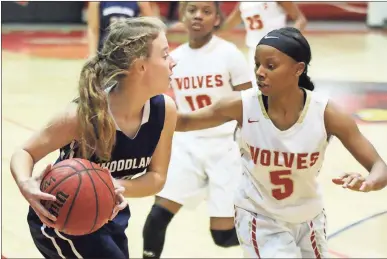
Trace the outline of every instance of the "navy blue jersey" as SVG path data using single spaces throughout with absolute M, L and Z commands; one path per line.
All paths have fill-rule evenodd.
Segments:
M 105 36 L 106 37 L 108 30 L 108 28 L 112 22 L 121 18 L 128 18 L 135 17 L 139 16 L 140 12 L 140 8 L 137 1 L 101 1 L 99 11 L 100 18 L 99 41 L 98 50 L 100 51 L 102 47 Z
M 129 207 L 120 211 L 116 217 L 94 233 L 82 236 L 70 236 L 43 225 L 33 209 L 30 207 L 27 219 L 32 237 L 36 246 L 45 258 L 57 258 L 61 257 L 80 258 L 129 258 L 128 243 L 125 233 L 130 215 Z M 102 166 L 107 167 L 115 178 L 128 179 L 147 170 L 160 137 L 163 129 L 165 117 L 165 101 L 163 95 L 159 95 L 148 100 L 144 106 L 141 126 L 138 131 L 135 137 L 130 138 L 118 129 L 116 132 L 116 142 L 113 148 L 110 161 L 102 163 L 93 155 L 89 160 Z M 75 141 L 61 148 L 58 162 L 68 158 L 77 157 L 77 144 Z
M 94 154 L 89 160 L 100 165 L 100 166 L 108 168 L 114 178 L 121 179 L 130 179 L 135 175 L 144 172 L 149 166 L 152 156 L 160 137 L 161 132 L 163 128 L 165 116 L 165 101 L 163 95 L 159 95 L 150 99 L 145 105 L 143 110 L 142 125 L 133 140 L 117 128 L 116 135 L 116 142 L 113 148 L 110 161 L 99 161 L 97 157 Z M 60 156 L 58 161 L 74 157 L 76 157 L 78 149 L 76 142 L 73 142 L 60 149 Z

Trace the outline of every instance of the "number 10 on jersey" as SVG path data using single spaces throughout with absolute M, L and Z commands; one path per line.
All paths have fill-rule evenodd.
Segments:
M 185 96 L 185 98 L 187 101 L 192 111 L 203 108 L 203 107 L 208 106 L 212 104 L 211 97 L 207 95 L 198 95 L 196 96 Z

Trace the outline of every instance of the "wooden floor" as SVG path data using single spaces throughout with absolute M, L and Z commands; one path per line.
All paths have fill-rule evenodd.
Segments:
M 74 54 L 71 49 L 86 51 L 84 39 L 75 32 L 73 41 L 63 40 L 63 48 L 61 52 L 61 39 L 56 37 L 28 39 L 28 44 L 19 46 L 20 41 L 12 43 L 14 35 L 5 42 L 7 34 L 3 34 L 3 44 L 10 46 L 2 51 L 2 143 L 2 254 L 9 258 L 37 258 L 41 256 L 33 244 L 26 221 L 26 217 L 28 205 L 17 188 L 9 170 L 9 164 L 12 152 L 46 122 L 47 119 L 60 109 L 75 96 L 78 77 L 83 60 L 78 57 L 68 59 L 63 53 Z M 336 33 L 314 33 L 306 34 L 311 44 L 313 56 L 310 74 L 318 85 L 318 90 L 327 91 L 347 109 L 368 122 L 359 122 L 360 129 L 370 140 L 386 161 L 387 159 L 387 75 L 386 70 L 387 50 L 387 36 L 380 33 Z M 366 172 L 335 138 L 328 148 L 325 162 L 319 179 L 323 186 L 328 217 L 328 229 L 329 241 L 332 257 L 346 258 L 357 257 L 387 257 L 387 190 L 367 194 L 350 192 L 333 185 L 330 180 L 334 175 L 344 171 L 353 171 Z M 242 256 L 239 248 L 223 249 L 216 247 L 212 242 L 205 202 L 198 209 L 194 211 L 182 210 L 172 222 L 168 230 L 163 257 L 215 258 L 237 258 Z M 140 259 L 142 250 L 142 227 L 146 216 L 153 202 L 153 197 L 142 199 L 130 199 L 132 214 L 127 231 L 131 256 Z M 59 153 L 55 152 L 38 163 L 35 171 L 40 172 L 46 164 L 54 161 Z M 240 45 L 243 35 L 238 33 L 227 37 Z M 177 39 L 179 35 L 170 35 L 172 43 Z

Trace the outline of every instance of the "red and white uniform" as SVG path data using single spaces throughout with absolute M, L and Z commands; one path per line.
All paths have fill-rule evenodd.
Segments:
M 241 137 L 247 151 L 243 155 L 242 161 L 244 170 L 240 187 L 237 192 L 235 201 L 236 209 L 236 223 L 238 235 L 247 258 L 260 256 L 267 258 L 297 258 L 301 257 L 310 258 L 327 257 L 327 242 L 325 236 L 325 218 L 321 193 L 321 188 L 316 179 L 321 168 L 328 140 L 324 122 L 324 114 L 328 99 L 322 95 L 305 90 L 307 94 L 305 105 L 298 121 L 289 129 L 282 131 L 275 126 L 267 114 L 262 101 L 262 96 L 256 88 L 242 92 L 243 112 L 243 125 L 241 131 Z
M 245 42 L 248 48 L 248 61 L 250 66 L 250 70 L 252 70 L 254 82 L 256 81 L 254 71 L 255 63 L 254 59 L 256 47 L 261 38 L 274 29 L 278 29 L 286 26 L 286 14 L 281 6 L 276 2 L 240 2 L 239 9 L 240 9 L 241 17 L 245 26 L 246 33 Z
M 223 125 L 209 129 L 182 133 L 176 132 L 174 136 L 171 160 L 168 173 L 167 181 L 164 188 L 158 195 L 186 206 L 194 207 L 207 196 L 210 216 L 215 217 L 232 217 L 234 213 L 233 206 L 234 192 L 238 185 L 241 174 L 242 174 L 239 149 L 233 138 L 233 134 L 236 127 L 236 122 L 230 122 Z M 235 45 L 214 35 L 208 44 L 199 49 L 191 49 L 187 43 L 180 46 L 170 53 L 177 64 L 173 72 L 172 86 L 179 112 L 188 112 L 205 107 L 216 101 L 225 95 L 233 91 L 233 87 L 250 81 L 247 63 L 243 54 Z

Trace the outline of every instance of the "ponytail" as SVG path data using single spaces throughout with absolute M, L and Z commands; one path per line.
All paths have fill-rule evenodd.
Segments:
M 80 75 L 79 86 L 79 97 L 77 101 L 78 105 L 77 111 L 79 130 L 78 135 L 81 137 L 78 139 L 79 149 L 78 156 L 87 159 L 94 155 L 101 163 L 111 159 L 111 155 L 116 139 L 116 126 L 113 118 L 109 112 L 107 95 L 105 91 L 106 86 L 123 81 L 121 80 L 129 75 L 128 71 L 135 60 L 139 58 L 149 57 L 151 52 L 152 42 L 159 36 L 160 32 L 165 31 L 165 25 L 160 19 L 153 17 L 137 17 L 139 18 L 125 19 L 112 23 L 103 45 L 101 52 L 87 62 L 83 67 Z
M 307 67 L 306 65 L 304 72 L 300 75 L 299 80 L 299 86 L 303 88 L 308 90 L 313 91 L 315 87 L 313 82 L 312 82 L 310 78 L 307 74 Z
M 105 61 L 98 55 L 87 62 L 82 69 L 79 82 L 79 92 L 78 109 L 77 111 L 80 137 L 79 141 L 80 149 L 79 151 L 82 158 L 89 159 L 94 153 L 101 160 L 105 161 L 110 160 L 111 154 L 115 141 L 115 125 L 113 119 L 109 113 L 107 96 L 104 90 L 103 81 L 103 66 Z

